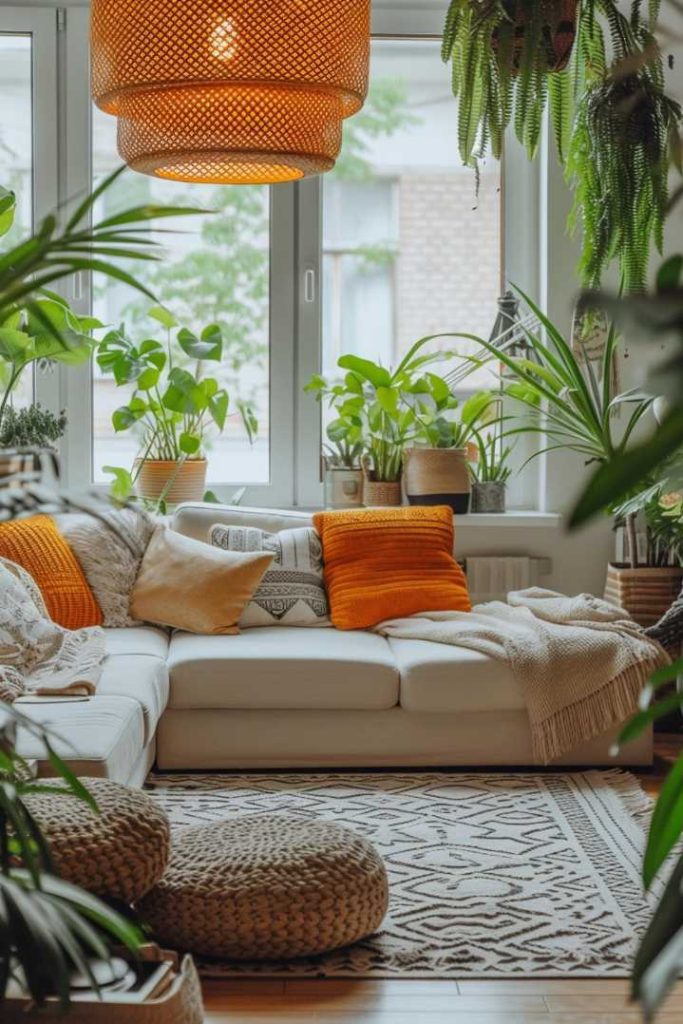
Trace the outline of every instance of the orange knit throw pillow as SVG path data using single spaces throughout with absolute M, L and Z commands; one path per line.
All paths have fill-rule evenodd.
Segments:
M 41 592 L 48 611 L 53 621 L 66 628 L 74 630 L 83 627 L 102 624 L 102 614 L 77 560 L 71 549 L 58 530 L 50 516 L 40 515 L 35 517 L 0 524 L 0 556 L 21 566 L 32 576 Z
M 326 512 L 315 514 L 314 523 L 322 540 L 325 576 L 334 627 L 345 630 L 368 628 L 388 619 L 408 616 L 421 612 L 442 610 L 471 611 L 471 605 L 463 572 L 453 557 L 454 528 L 452 510 L 444 506 Z

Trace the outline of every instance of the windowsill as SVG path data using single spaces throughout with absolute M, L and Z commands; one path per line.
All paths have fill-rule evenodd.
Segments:
M 512 510 L 501 514 L 473 513 L 455 516 L 456 528 L 478 528 L 482 527 L 493 528 L 550 528 L 557 529 L 562 525 L 563 519 L 562 514 L 528 510 Z M 325 510 L 321 507 L 299 507 L 288 509 L 289 511 L 310 514 Z
M 456 516 L 456 526 L 463 527 L 530 528 L 560 528 L 564 517 L 560 514 L 528 510 L 513 510 L 500 514 L 489 514 L 485 513 Z

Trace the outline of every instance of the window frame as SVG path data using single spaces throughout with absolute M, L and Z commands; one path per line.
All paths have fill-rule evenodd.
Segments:
M 32 134 L 31 201 L 32 221 L 34 230 L 43 218 L 58 206 L 58 149 L 59 135 L 54 100 L 58 85 L 57 16 L 54 8 L 20 7 L 1 7 L 0 35 L 31 36 L 31 78 Z M 33 384 L 34 400 L 57 412 L 55 374 L 36 371 Z
M 317 178 L 271 188 L 270 361 L 270 447 L 271 479 L 268 485 L 247 485 L 242 504 L 312 508 L 322 505 L 321 422 L 318 405 L 302 391 L 307 379 L 320 370 L 322 346 L 322 183 Z M 66 208 L 89 188 L 91 183 L 89 59 L 88 53 L 89 9 L 75 0 L 57 5 L 15 7 L 0 5 L 0 27 L 9 24 L 19 32 L 33 32 L 40 46 L 40 60 L 34 59 L 34 206 L 36 221 L 59 204 Z M 529 165 L 520 145 L 511 137 L 503 163 L 501 207 L 502 226 L 501 279 L 514 281 L 538 297 L 541 274 L 540 163 Z M 62 449 L 64 486 L 78 490 L 92 489 L 92 376 L 90 367 L 61 368 L 36 380 L 36 398 L 51 410 L 67 409 L 70 425 Z M 378 39 L 440 39 L 446 3 L 430 0 L 429 6 L 396 4 L 396 0 L 373 0 L 372 36 Z M 79 313 L 90 310 L 91 282 L 83 273 L 64 284 L 64 294 Z M 221 500 L 229 501 L 242 485 L 238 483 L 214 487 Z M 527 480 L 525 488 L 526 497 L 533 488 Z

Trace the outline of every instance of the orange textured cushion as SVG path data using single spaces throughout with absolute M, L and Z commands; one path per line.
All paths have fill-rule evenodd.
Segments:
M 325 576 L 334 627 L 345 630 L 368 628 L 388 619 L 409 616 L 420 612 L 446 610 L 471 611 L 471 605 L 463 572 L 453 557 L 454 530 L 452 509 L 444 506 L 326 512 L 315 514 L 314 523 L 322 539 Z
M 31 518 L 0 524 L 0 556 L 20 565 L 32 576 L 40 590 L 49 613 L 53 621 L 66 628 L 73 629 L 102 624 L 102 614 L 75 555 L 49 516 L 42 515 Z

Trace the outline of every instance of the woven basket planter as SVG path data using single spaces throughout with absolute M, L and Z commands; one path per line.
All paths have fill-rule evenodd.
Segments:
M 405 451 L 405 488 L 410 505 L 449 505 L 457 515 L 469 512 L 471 490 L 471 481 L 465 449 L 413 448 Z
M 168 989 L 157 998 L 144 1002 L 124 1001 L 121 994 L 116 994 L 116 1001 L 108 1000 L 105 992 L 100 1000 L 94 992 L 91 999 L 79 997 L 78 1001 L 72 1003 L 66 1016 L 56 1000 L 49 999 L 44 1007 L 39 1010 L 34 1010 L 30 1001 L 24 998 L 7 998 L 3 1004 L 1 1017 L 3 1024 L 32 1024 L 47 1020 L 66 1021 L 70 1024 L 203 1024 L 204 1016 L 200 983 L 192 957 L 186 956 L 178 968 L 178 972 Z M 172 952 L 168 956 L 177 965 L 177 957 Z
M 646 627 L 654 625 L 669 609 L 679 595 L 683 581 L 683 567 L 645 567 L 631 568 L 623 565 L 609 564 L 604 599 L 625 609 L 637 623 Z
M 145 460 L 140 467 L 136 488 L 138 496 L 156 502 L 163 496 L 167 505 L 175 505 L 185 502 L 202 501 L 206 488 L 207 461 L 203 459 L 189 459 L 182 463 L 173 461 Z
M 376 480 L 374 471 L 370 467 L 365 459 L 363 465 L 363 496 L 362 500 L 365 507 L 395 507 L 403 505 L 402 484 L 401 480 L 395 481 L 380 481 Z

